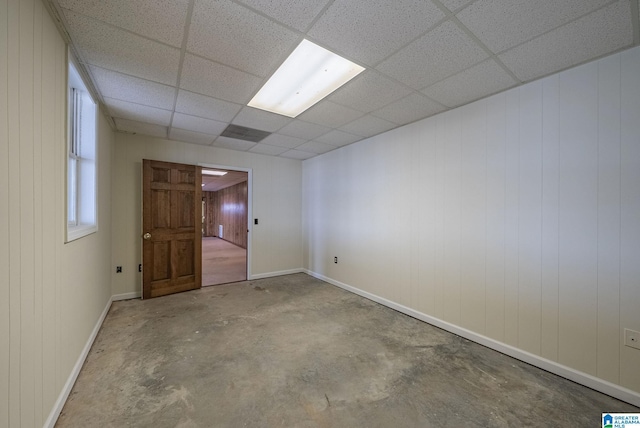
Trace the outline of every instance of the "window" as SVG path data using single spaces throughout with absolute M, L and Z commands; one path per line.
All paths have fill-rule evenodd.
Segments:
M 97 108 L 80 75 L 75 64 L 70 59 L 68 75 L 68 128 L 67 187 L 67 243 L 97 231 L 96 176 L 97 169 L 96 144 L 96 120 Z

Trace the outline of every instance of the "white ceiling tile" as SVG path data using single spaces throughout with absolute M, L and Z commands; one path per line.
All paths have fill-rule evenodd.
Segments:
M 249 6 L 273 18 L 302 32 L 303 33 L 330 0 L 298 0 L 291 2 L 286 2 L 270 0 L 239 0 L 240 2 Z
M 631 45 L 633 41 L 633 30 L 630 15 L 630 3 L 626 0 L 621 0 L 609 6 L 599 10 L 510 50 L 499 56 L 506 66 L 514 72 L 518 78 L 527 81 L 594 59 L 606 54 Z
M 172 127 L 213 135 L 220 135 L 227 126 L 227 123 L 217 121 L 183 114 L 181 113 L 175 113 L 173 118 Z
M 69 31 L 76 45 L 81 49 L 84 59 L 91 64 L 149 80 L 175 86 L 177 80 L 180 56 L 179 50 L 114 27 L 65 9 L 65 16 L 69 25 Z
M 290 149 L 297 147 L 306 142 L 307 140 L 299 138 L 287 136 L 275 133 L 268 136 L 259 142 L 262 144 L 266 144 L 274 146 L 283 147 Z
M 176 128 L 172 127 L 169 132 L 169 139 L 176 140 L 191 143 L 203 145 L 211 145 L 216 137 L 213 135 L 181 129 Z
M 275 132 L 293 120 L 288 117 L 265 111 L 246 106 L 248 107 L 243 107 L 232 123 L 243 126 L 270 132 Z
M 498 53 L 538 36 L 546 32 L 594 10 L 610 2 L 610 0 L 485 0 L 476 2 L 457 14 L 457 18 L 469 29 L 490 49 L 495 53 Z
M 306 160 L 326 145 L 342 146 L 449 109 L 517 84 L 476 41 L 482 40 L 524 82 L 633 46 L 633 25 L 640 16 L 629 13 L 638 0 L 367 0 L 296 0 L 48 0 L 59 6 L 73 44 L 119 130 L 208 145 L 230 122 L 274 133 L 259 143 L 217 137 L 217 146 Z M 309 39 L 365 66 L 369 69 L 295 119 L 245 107 L 269 74 L 295 46 L 309 28 Z M 191 30 L 183 65 L 179 64 L 182 44 L 186 44 L 185 26 Z M 455 13 L 458 19 L 446 19 L 443 6 Z M 190 4 L 193 8 L 192 22 L 184 25 Z M 474 31 L 478 39 L 467 34 Z
M 177 47 L 181 46 L 185 26 L 189 0 L 108 0 L 59 0 L 59 4 L 63 7 L 74 11 L 128 30 L 133 32 Z
M 115 122 L 117 130 L 130 133 L 139 134 L 162 138 L 167 138 L 167 127 L 162 126 L 153 124 L 145 123 L 124 119 L 116 118 Z
M 90 67 L 91 73 L 102 96 L 164 109 L 169 110 L 173 109 L 173 105 L 175 96 L 175 87 L 161 84 L 96 67 Z
M 411 95 L 373 112 L 372 115 L 382 118 L 397 124 L 402 125 L 416 121 L 422 118 L 434 115 L 447 109 L 447 108 L 417 93 Z
M 380 64 L 376 68 L 383 73 L 418 90 L 430 85 L 449 76 L 459 72 L 487 58 L 488 54 L 454 23 L 449 21 L 418 39 Z
M 316 124 L 295 119 L 277 132 L 280 134 L 300 138 L 306 140 L 311 140 L 330 131 L 332 129 Z
M 220 147 L 235 150 L 242 151 L 246 151 L 254 147 L 256 143 L 248 141 L 231 138 L 220 136 L 214 141 L 213 146 Z
M 240 110 L 242 107 L 241 105 L 217 99 L 183 90 L 179 90 L 176 105 L 176 111 L 187 114 L 220 121 L 223 122 L 230 122 Z
M 321 101 L 297 117 L 303 120 L 315 123 L 332 128 L 337 128 L 364 115 L 363 113 L 344 106 L 327 101 Z
M 104 101 L 110 113 L 113 117 L 126 119 L 160 125 L 167 126 L 171 119 L 171 111 L 128 102 L 105 97 Z
M 311 158 L 317 156 L 317 154 L 315 153 L 308 152 L 296 150 L 290 150 L 280 155 L 280 157 L 284 157 L 294 159 L 303 160 Z
M 341 130 L 364 137 L 369 137 L 389 130 L 398 126 L 391 122 L 370 115 L 366 115 L 340 128 Z
M 398 99 L 405 97 L 411 93 L 411 89 L 394 81 L 374 70 L 367 70 L 326 98 L 331 101 L 366 113 L 382 107 Z
M 298 34 L 236 3 L 226 0 L 196 0 L 189 35 L 187 49 L 191 52 L 262 77 L 269 75 L 288 55 L 302 39 Z
M 317 21 L 308 33 L 312 37 L 327 47 L 347 56 L 351 60 L 370 65 L 377 63 L 419 35 L 445 16 L 432 2 L 421 0 L 371 0 L 364 2 L 349 0 L 336 0 Z
M 331 145 L 324 143 L 316 141 L 310 141 L 296 148 L 296 150 L 315 153 L 318 154 L 322 154 L 330 151 L 336 149 L 336 146 Z
M 492 59 L 490 59 L 473 67 L 439 82 L 423 90 L 426 95 L 446 106 L 451 107 L 459 106 L 495 93 L 513 86 L 518 83 Z
M 247 73 L 198 57 L 186 53 L 181 78 L 180 87 L 189 91 L 245 105 L 251 99 L 262 83 L 262 79 Z
M 440 0 L 441 3 L 447 8 L 452 11 L 458 10 L 460 8 L 470 3 L 475 0 Z
M 314 140 L 321 142 L 329 144 L 335 146 L 342 146 L 350 144 L 357 141 L 361 140 L 363 137 L 338 130 L 334 130 L 317 138 Z
M 284 152 L 289 150 L 288 148 L 275 146 L 264 144 L 262 142 L 257 144 L 252 148 L 248 151 L 251 152 L 266 155 L 275 156 L 279 155 Z

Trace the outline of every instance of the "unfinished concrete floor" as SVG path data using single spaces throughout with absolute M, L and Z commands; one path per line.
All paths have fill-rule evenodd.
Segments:
M 135 300 L 114 303 L 58 421 L 58 427 L 351 427 L 495 427 L 552 426 L 575 427 L 601 426 L 601 412 L 640 412 L 640 409 L 538 369 L 303 274 L 230 284 L 145 301 Z

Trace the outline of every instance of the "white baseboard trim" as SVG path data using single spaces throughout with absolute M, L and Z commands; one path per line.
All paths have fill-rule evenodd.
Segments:
M 332 279 L 304 268 L 304 272 L 311 276 L 358 295 L 450 332 L 487 347 L 547 371 L 618 399 L 640 407 L 640 393 L 628 389 L 591 375 L 574 369 L 498 341 L 415 310 L 389 300 Z
M 138 292 L 129 292 L 131 293 L 126 293 L 114 295 L 112 296 L 111 301 L 117 301 L 133 299 L 140 298 L 142 293 Z
M 252 280 L 268 278 L 298 273 L 305 273 L 306 271 L 307 270 L 300 268 L 296 268 L 298 269 L 285 270 L 281 271 L 271 272 L 260 274 L 251 275 L 250 279 Z
M 111 298 L 98 319 L 88 339 L 69 376 L 55 404 L 43 426 L 46 428 L 54 428 L 54 427 L 68 397 L 74 385 L 97 335 L 111 306 L 113 298 Z

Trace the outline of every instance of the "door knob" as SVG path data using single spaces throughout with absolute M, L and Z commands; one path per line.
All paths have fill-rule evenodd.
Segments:
M 143 239 L 148 240 L 151 238 L 151 234 L 147 232 L 147 234 L 146 232 L 143 236 Z

